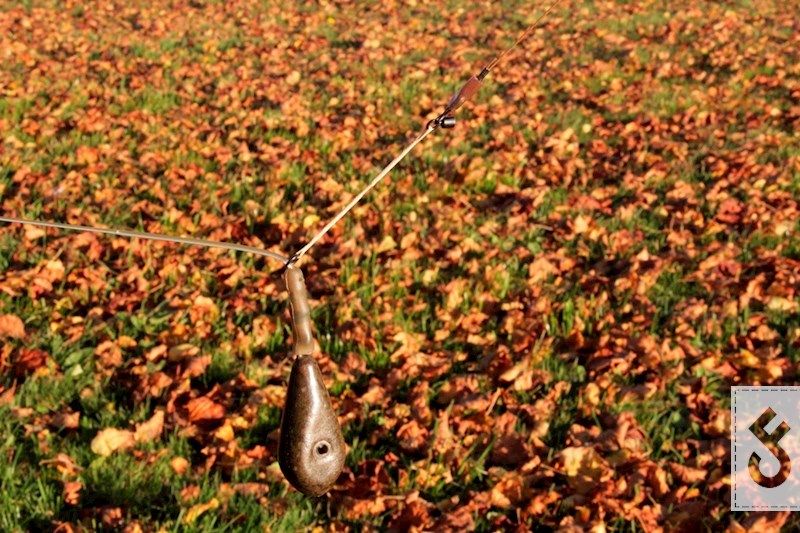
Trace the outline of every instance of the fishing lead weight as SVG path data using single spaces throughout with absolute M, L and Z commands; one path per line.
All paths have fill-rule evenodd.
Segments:
M 291 371 L 281 423 L 278 457 L 280 467 L 287 480 L 298 490 L 308 496 L 321 496 L 334 485 L 343 468 L 346 454 L 346 447 L 336 415 L 333 409 L 318 366 L 311 355 L 301 355 L 296 358 Z
M 341 473 L 345 461 L 346 447 L 336 415 L 333 409 L 318 366 L 312 355 L 315 344 L 313 336 L 310 305 L 302 271 L 294 266 L 289 266 L 285 273 L 285 280 L 288 291 L 293 325 L 294 346 L 292 352 L 296 357 L 290 374 L 281 425 L 278 454 L 279 465 L 286 479 L 299 491 L 309 496 L 320 496 L 330 490 Z

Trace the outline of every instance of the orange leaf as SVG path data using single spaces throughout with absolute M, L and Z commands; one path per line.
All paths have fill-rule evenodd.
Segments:
M 23 338 L 25 334 L 24 324 L 20 318 L 11 314 L 7 314 L 3 315 L 0 315 L 0 337 Z
M 44 460 L 39 463 L 42 465 L 53 465 L 62 476 L 66 476 L 70 477 L 75 476 L 83 469 L 77 465 L 71 457 L 63 453 L 58 453 L 55 458 Z
M 192 422 L 219 420 L 225 417 L 225 409 L 222 405 L 218 404 L 206 397 L 199 397 L 188 402 L 187 407 L 189 420 Z
M 63 494 L 64 500 L 67 504 L 72 505 L 77 505 L 80 500 L 80 491 L 83 487 L 80 481 L 67 481 L 64 483 Z
M 182 457 L 176 457 L 171 460 L 170 465 L 175 473 L 178 475 L 182 475 L 186 472 L 190 465 L 189 461 Z

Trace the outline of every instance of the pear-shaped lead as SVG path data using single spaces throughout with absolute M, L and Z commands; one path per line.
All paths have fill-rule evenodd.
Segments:
M 296 358 L 291 371 L 281 425 L 278 456 L 281 469 L 287 480 L 301 492 L 309 496 L 320 496 L 325 493 L 333 486 L 343 469 L 346 453 L 346 447 L 336 415 L 333 409 L 318 366 L 314 358 L 308 355 L 301 355 Z

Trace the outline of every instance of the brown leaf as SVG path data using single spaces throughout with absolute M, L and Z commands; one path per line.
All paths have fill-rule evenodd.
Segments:
M 200 495 L 201 491 L 199 486 L 195 484 L 191 484 L 184 487 L 180 492 L 180 498 L 183 503 L 188 503 L 192 501 L 197 499 Z
M 510 433 L 501 436 L 497 439 L 492 449 L 491 456 L 491 460 L 493 464 L 508 466 L 514 466 L 519 465 L 527 461 L 530 455 L 524 438 L 518 434 Z
M 407 451 L 420 451 L 425 445 L 428 438 L 428 430 L 422 426 L 415 420 L 411 420 L 400 427 L 397 433 L 397 436 L 400 441 L 400 446 Z
M 722 202 L 717 213 L 716 219 L 726 224 L 736 224 L 740 222 L 742 217 L 742 213 L 745 209 L 743 204 L 737 200 L 732 198 L 729 198 Z
M 119 507 L 105 507 L 100 509 L 100 519 L 103 525 L 109 528 L 119 528 L 122 524 L 124 516 L 123 510 Z
M 589 491 L 597 489 L 597 484 L 604 478 L 611 474 L 610 470 L 598 453 L 591 447 L 568 447 L 562 450 L 560 456 L 563 467 L 563 471 L 571 485 L 580 493 L 585 493 Z
M 62 429 L 77 429 L 79 426 L 80 412 L 68 412 L 64 413 L 57 413 L 53 419 L 53 424 L 58 427 Z
M 48 352 L 38 349 L 21 348 L 14 360 L 14 367 L 13 372 L 18 377 L 24 377 L 25 375 L 33 373 L 46 365 L 49 358 Z
M 703 480 L 708 476 L 708 472 L 704 469 L 696 468 L 673 462 L 670 462 L 668 466 L 671 473 L 683 483 L 686 484 L 692 484 L 697 483 Z
M 420 530 L 429 527 L 431 523 L 430 515 L 428 510 L 429 506 L 428 502 L 419 497 L 419 493 L 415 491 L 407 496 L 405 501 L 400 511 L 392 519 L 391 524 L 392 530 L 405 531 Z
M 6 388 L 0 385 L 0 406 L 10 405 L 14 402 L 14 398 L 16 391 L 16 382 L 10 386 L 12 387 Z M 0 367 L 5 366 L 0 363 Z
M 21 339 L 25 337 L 25 330 L 23 321 L 15 315 L 9 314 L 0 315 L 0 337 L 5 337 Z
M 220 495 L 224 498 L 228 498 L 233 495 L 236 494 L 246 495 L 252 497 L 260 497 L 268 495 L 270 490 L 269 484 L 263 483 L 247 482 L 245 483 L 222 483 L 219 487 Z
M 387 508 L 385 498 L 380 496 L 372 498 L 347 500 L 346 517 L 350 520 L 358 520 L 367 517 L 380 515 L 380 514 L 385 512 Z
M 101 343 L 95 348 L 95 353 L 102 367 L 112 369 L 120 366 L 123 361 L 122 354 L 122 350 L 116 342 L 108 340 Z
M 209 355 L 203 355 L 205 356 L 194 357 L 187 363 L 183 375 L 187 377 L 198 377 L 204 374 L 206 370 L 212 361 L 212 357 Z
M 669 493 L 669 486 L 666 473 L 659 465 L 653 465 L 648 474 L 648 481 L 657 496 L 662 497 Z

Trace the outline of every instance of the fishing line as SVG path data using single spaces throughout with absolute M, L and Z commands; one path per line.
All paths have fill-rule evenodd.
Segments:
M 88 232 L 116 236 L 182 244 L 211 248 L 231 250 L 263 256 L 285 263 L 288 262 L 288 258 L 278 253 L 265 249 L 232 243 L 187 237 L 170 236 L 166 235 L 114 228 L 103 228 L 62 223 L 9 217 L 0 217 L 0 222 L 13 223 L 74 231 Z
M 293 255 L 287 263 L 294 264 L 301 259 L 304 254 L 309 250 L 340 220 L 352 210 L 364 196 L 376 186 L 398 163 L 402 161 L 409 152 L 432 132 L 437 128 L 429 124 L 424 131 L 413 140 L 399 155 L 380 171 L 378 175 L 363 189 L 341 210 L 316 234 L 312 237 L 310 241 Z
M 533 23 L 528 26 L 512 45 L 497 56 L 481 70 L 479 74 L 470 78 L 451 98 L 440 115 L 428 123 L 425 130 L 419 135 L 366 186 L 320 230 L 314 235 L 308 243 L 291 256 L 287 264 L 292 265 L 297 263 L 318 241 L 358 204 L 360 200 L 378 184 L 382 181 L 389 172 L 410 153 L 413 148 L 439 127 L 449 129 L 455 126 L 454 112 L 475 95 L 480 87 L 481 83 L 492 70 L 498 65 L 536 29 L 541 21 L 559 4 L 561 0 L 555 0 Z
M 556 0 L 530 25 L 526 29 L 510 47 L 505 50 L 489 63 L 481 72 L 477 77 L 482 80 L 488 75 L 491 70 L 505 59 L 507 55 L 523 42 L 536 29 L 541 21 L 559 4 L 561 0 Z

